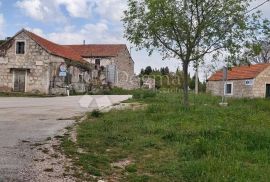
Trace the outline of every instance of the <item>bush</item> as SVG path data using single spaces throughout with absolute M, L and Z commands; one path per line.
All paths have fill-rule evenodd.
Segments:
M 156 96 L 156 92 L 151 90 L 135 90 L 133 94 L 132 94 L 134 99 L 139 99 L 152 98 Z
M 140 89 L 132 90 L 127 90 L 120 88 L 115 87 L 108 90 L 101 90 L 98 92 L 94 94 L 95 93 L 91 93 L 91 94 L 96 95 L 133 95 L 133 98 L 136 99 L 140 99 L 151 98 L 156 96 L 156 92 L 153 90 Z
M 102 116 L 102 113 L 98 110 L 93 110 L 90 115 L 93 117 L 97 118 Z

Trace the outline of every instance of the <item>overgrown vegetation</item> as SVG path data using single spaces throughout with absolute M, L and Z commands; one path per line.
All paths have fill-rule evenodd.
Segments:
M 120 88 L 115 87 L 113 88 L 112 88 L 108 90 L 99 90 L 101 91 L 94 94 L 92 93 L 94 95 L 133 95 L 133 98 L 137 99 L 149 97 L 153 97 L 156 96 L 156 92 L 153 90 L 141 89 L 131 90 L 127 90 Z
M 180 93 L 175 94 L 169 93 L 161 93 L 151 97 L 141 97 L 135 102 L 145 102 L 149 106 L 144 110 L 138 110 L 112 111 L 99 117 L 91 117 L 78 125 L 78 141 L 75 145 L 67 137 L 63 143 L 63 148 L 68 155 L 72 157 L 77 165 L 82 166 L 84 171 L 92 175 L 101 176 L 106 179 L 117 177 L 122 181 L 217 181 L 268 181 L 270 177 L 270 107 L 269 100 L 255 99 L 229 100 L 229 107 L 222 107 L 218 105 L 220 98 L 205 95 L 191 96 L 191 108 L 184 108 L 179 101 L 181 97 Z M 123 169 L 112 167 L 110 164 L 127 159 L 133 162 Z M 76 152 L 78 148 L 83 149 L 83 153 Z
M 141 79 L 141 85 L 149 78 L 155 79 L 155 88 L 158 89 L 174 89 L 183 90 L 183 78 L 184 80 L 183 72 L 178 68 L 175 72 L 171 72 L 168 67 L 158 69 L 154 69 L 150 66 L 148 66 L 144 69 L 141 69 L 139 76 Z M 192 77 L 189 73 L 188 78 L 188 85 L 190 90 L 194 91 L 195 89 L 195 79 L 196 81 L 195 75 L 193 76 Z M 198 83 L 200 93 L 201 92 L 205 92 L 206 90 L 206 82 L 201 82 L 199 78 Z

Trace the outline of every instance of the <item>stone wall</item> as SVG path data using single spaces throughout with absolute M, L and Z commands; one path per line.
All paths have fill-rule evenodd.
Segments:
M 85 58 L 85 60 L 92 64 L 95 64 L 95 60 L 98 59 L 102 60 L 100 62 L 100 66 L 102 66 L 106 68 L 107 65 L 114 64 L 115 62 L 115 58 L 113 57 L 106 57 L 102 58 L 96 57 L 98 58 Z
M 5 92 L 9 92 L 13 91 L 14 87 L 14 70 L 26 70 L 25 92 L 37 93 L 42 94 L 58 93 L 60 89 L 62 93 L 66 85 L 64 77 L 59 77 L 59 68 L 62 63 L 69 63 L 71 62 L 60 57 L 52 55 L 45 50 L 23 32 L 14 37 L 13 45 L 6 51 L 6 55 L 4 57 L 0 57 L 0 91 Z M 85 91 L 85 87 L 81 86 L 79 75 L 83 75 L 84 80 L 83 83 L 87 83 L 90 78 L 87 70 L 81 70 L 78 66 L 73 65 L 69 66 L 69 70 L 72 75 L 72 83 L 77 92 L 81 92 Z M 16 54 L 16 41 L 25 41 L 25 54 Z
M 48 94 L 49 82 L 49 62 L 54 60 L 57 58 L 49 54 L 35 42 L 30 38 L 23 32 L 16 36 L 13 45 L 8 49 L 4 58 L 2 58 L 5 62 L 0 63 L 0 88 L 5 87 L 6 89 L 2 91 L 4 91 L 8 88 L 9 91 L 13 91 L 14 84 L 13 75 L 13 70 L 19 69 L 23 69 L 27 71 L 26 81 L 25 82 L 26 86 L 25 91 L 28 92 L 32 92 L 39 93 Z M 20 55 L 16 53 L 16 41 L 25 41 L 25 54 Z
M 156 83 L 155 80 L 155 79 L 149 77 L 143 80 L 143 84 L 142 87 L 144 88 L 151 89 L 155 89 L 156 84 L 154 83 Z
M 120 52 L 116 58 L 116 64 L 118 68 L 118 75 L 117 82 L 115 86 L 118 87 L 120 87 L 126 89 L 133 89 L 137 87 L 137 80 L 134 73 L 134 61 L 133 61 L 129 52 L 127 48 Z
M 92 58 L 84 58 L 90 63 L 95 64 L 95 59 L 100 59 L 100 66 L 106 68 L 106 66 L 113 64 L 115 64 L 117 68 L 117 82 L 111 85 L 113 86 L 122 88 L 127 89 L 135 89 L 140 87 L 139 79 L 135 76 L 134 71 L 134 62 L 131 57 L 129 52 L 128 49 L 123 49 L 125 50 L 120 51 L 118 55 L 115 57 L 106 57 L 102 58 L 98 57 Z M 96 74 L 96 71 L 92 71 L 92 78 L 93 80 Z
M 251 98 L 254 97 L 253 92 L 253 85 L 246 85 L 245 82 L 247 80 L 231 80 L 226 83 L 231 83 L 233 84 L 232 91 L 232 95 L 226 95 L 229 97 L 236 97 L 238 98 L 247 97 Z M 219 96 L 223 96 L 224 92 L 224 82 L 222 81 L 208 81 L 207 84 L 207 92 L 209 92 L 213 94 L 214 95 Z
M 69 65 L 68 68 L 68 73 L 67 77 L 63 77 L 59 76 L 59 68 L 62 63 L 67 63 L 65 62 L 55 63 L 55 62 L 50 64 L 50 71 L 51 69 L 50 78 L 50 94 L 57 95 L 66 93 L 65 89 L 66 91 L 67 86 L 70 87 L 71 91 L 73 90 L 77 93 L 82 93 L 86 92 L 87 88 L 87 84 L 89 84 L 90 78 L 90 74 L 89 76 L 88 70 L 81 69 L 75 66 Z M 55 93 L 59 93 L 60 94 L 55 94 Z
M 266 96 L 266 84 L 270 84 L 270 67 L 269 67 L 266 69 L 257 76 L 254 82 L 254 84 L 253 91 L 254 97 L 265 98 Z
M 208 81 L 206 85 L 206 92 L 209 93 L 210 93 L 216 96 L 220 96 L 223 95 L 224 91 L 223 93 L 223 82 L 221 81 Z

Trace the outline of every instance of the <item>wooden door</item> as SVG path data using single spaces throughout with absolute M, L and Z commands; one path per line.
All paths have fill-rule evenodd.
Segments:
M 15 70 L 14 73 L 14 92 L 25 92 L 25 76 L 26 72 L 25 71 L 21 71 Z

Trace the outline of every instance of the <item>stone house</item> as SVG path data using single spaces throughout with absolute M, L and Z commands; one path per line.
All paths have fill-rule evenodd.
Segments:
M 223 71 L 218 71 L 211 76 L 207 81 L 207 91 L 214 95 L 221 96 L 225 95 L 229 97 L 244 98 L 261 98 L 270 97 L 270 64 L 257 64 L 255 65 L 234 67 L 228 71 L 227 76 L 228 77 L 226 82 L 223 81 Z
M 109 51 L 102 49 L 103 45 L 100 45 L 101 49 L 97 50 L 101 56 L 95 57 L 84 57 L 84 54 L 97 56 L 88 50 L 90 52 L 83 52 L 71 46 L 60 45 L 47 40 L 33 33 L 23 29 L 14 36 L 8 39 L 4 44 L 0 45 L 0 92 L 25 92 L 47 94 L 66 94 L 67 87 L 77 92 L 84 92 L 88 90 L 88 86 L 92 81 L 96 72 L 99 80 L 101 75 L 98 73 L 102 72 L 100 68 L 103 64 L 107 67 L 104 68 L 105 84 L 108 84 L 111 80 L 110 76 L 117 78 L 117 73 L 123 70 L 127 72 L 130 77 L 134 74 L 134 64 L 125 45 L 121 45 L 121 50 L 115 51 L 115 55 L 110 57 L 106 54 L 102 54 Z M 124 88 L 128 88 L 130 83 L 127 81 L 121 85 L 116 79 L 111 83 L 115 86 L 119 86 Z M 105 58 L 112 61 L 106 65 L 102 62 Z M 91 59 L 96 60 L 94 65 Z M 102 57 L 99 64 L 97 60 Z
M 139 87 L 139 82 L 138 78 L 134 75 L 134 62 L 126 45 L 122 44 L 93 44 L 91 45 L 67 45 L 67 47 L 71 48 L 78 53 L 88 62 L 95 65 L 95 71 L 93 71 L 92 76 L 93 78 L 100 77 L 103 84 L 108 83 L 113 86 L 122 88 L 127 89 L 133 89 Z

